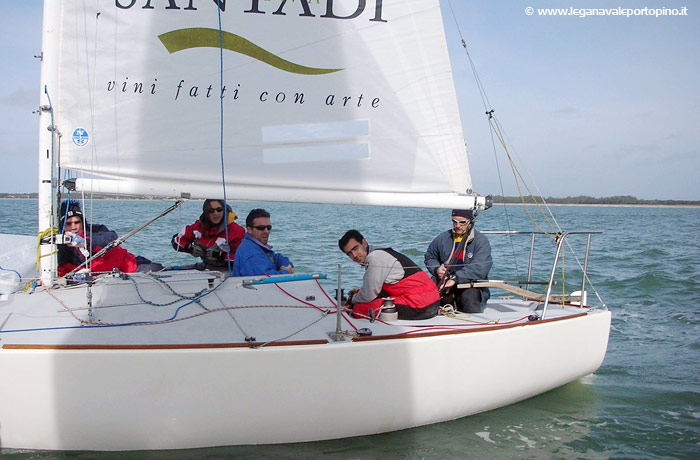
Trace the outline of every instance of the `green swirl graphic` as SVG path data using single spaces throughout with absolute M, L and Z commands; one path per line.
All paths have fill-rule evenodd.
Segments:
M 306 67 L 283 59 L 240 36 L 223 30 L 223 48 L 235 52 L 249 56 L 281 70 L 292 73 L 307 75 L 318 75 L 336 72 L 344 69 L 329 69 Z M 219 30 L 208 28 L 188 28 L 171 31 L 157 36 L 169 52 L 173 53 L 190 48 L 207 47 L 219 48 L 220 44 Z

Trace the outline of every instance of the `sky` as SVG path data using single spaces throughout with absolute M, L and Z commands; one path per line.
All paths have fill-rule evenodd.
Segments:
M 509 147 L 529 185 L 546 197 L 631 195 L 643 199 L 700 200 L 700 34 L 700 7 L 696 2 L 671 0 L 600 1 L 596 0 L 534 0 L 512 1 L 450 0 L 457 19 L 456 25 L 447 0 L 441 0 L 461 115 L 468 148 L 473 185 L 477 194 L 516 195 L 511 171 L 500 150 L 495 151 L 484 109 L 466 53 L 461 45 L 458 30 L 462 33 L 489 101 L 510 142 Z M 0 192 L 37 192 L 38 115 L 31 113 L 38 108 L 40 61 L 34 57 L 41 52 L 42 1 L 38 0 L 5 0 L 0 17 L 0 63 Z M 686 16 L 544 16 L 539 8 L 687 8 Z

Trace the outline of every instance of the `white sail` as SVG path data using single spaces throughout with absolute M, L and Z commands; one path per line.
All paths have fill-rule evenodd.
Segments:
M 268 1 L 222 2 L 221 12 L 215 0 L 183 1 L 102 0 L 93 2 L 63 2 L 61 14 L 45 29 L 45 42 L 61 43 L 60 59 L 44 62 L 44 81 L 55 108 L 55 124 L 62 134 L 61 167 L 115 179 L 102 184 L 80 182 L 81 186 L 115 192 L 160 195 L 166 183 L 169 196 L 188 192 L 194 197 L 221 195 L 222 184 L 220 148 L 223 144 L 226 184 L 234 198 L 284 200 L 431 207 L 474 206 L 470 178 L 465 147 L 438 0 L 393 0 L 298 2 Z M 220 136 L 223 115 L 223 143 Z M 223 74 L 219 64 L 223 54 Z

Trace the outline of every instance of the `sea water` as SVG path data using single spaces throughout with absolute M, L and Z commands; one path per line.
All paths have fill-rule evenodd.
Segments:
M 320 442 L 265 446 L 239 446 L 189 450 L 117 453 L 16 451 L 0 450 L 3 459 L 281 459 L 290 458 L 364 459 L 525 458 L 637 459 L 700 458 L 700 218 L 699 208 L 554 206 L 553 213 L 564 230 L 603 231 L 592 236 L 589 269 L 592 284 L 614 315 L 606 358 L 598 372 L 521 403 L 454 421 L 386 434 Z M 349 228 L 359 229 L 371 244 L 394 247 L 422 265 L 423 253 L 432 237 L 451 227 L 449 211 L 300 204 L 233 202 L 242 226 L 249 210 L 261 206 L 271 212 L 273 228 L 270 243 L 294 262 L 297 272 L 326 272 L 325 288 L 335 290 L 339 264 L 344 288 L 357 287 L 363 272 L 338 249 L 337 240 Z M 191 264 L 192 257 L 173 252 L 169 239 L 183 226 L 192 222 L 201 214 L 201 202 L 188 202 L 124 242 L 125 249 L 166 265 Z M 171 205 L 163 201 L 122 201 L 100 200 L 84 204 L 88 221 L 104 224 L 123 235 Z M 493 279 L 523 279 L 527 274 L 529 237 L 510 238 L 490 234 L 494 258 Z M 32 200 L 0 200 L 0 233 L 36 234 L 37 203 Z M 497 205 L 477 217 L 477 229 L 538 231 L 522 207 Z M 543 267 L 533 271 L 533 280 L 547 277 L 555 245 L 545 237 L 542 241 L 545 253 L 534 261 Z M 566 279 L 558 281 L 557 289 L 565 284 L 567 291 L 577 290 L 577 262 L 571 254 L 564 257 Z M 446 382 L 434 391 L 455 392 L 476 391 L 476 382 Z M 444 350 L 453 355 L 455 366 L 465 365 L 469 355 L 481 350 Z M 569 237 L 583 263 L 585 238 Z M 527 208 L 542 230 L 551 231 L 534 207 Z M 362 398 L 361 393 L 344 391 L 340 381 L 338 398 Z M 531 360 L 547 359 L 546 350 L 532 349 Z M 599 302 L 589 288 L 589 301 Z

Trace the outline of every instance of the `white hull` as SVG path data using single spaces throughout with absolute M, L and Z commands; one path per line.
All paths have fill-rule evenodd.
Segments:
M 610 324 L 610 312 L 573 307 L 552 307 L 551 320 L 502 324 L 533 312 L 533 302 L 497 301 L 482 315 L 470 315 L 469 320 L 481 321 L 498 316 L 502 325 L 483 326 L 444 317 L 419 322 L 373 323 L 363 320 L 345 319 L 343 326 L 370 327 L 374 336 L 333 343 L 327 336 L 335 327 L 335 316 L 313 308 L 224 309 L 191 319 L 152 326 L 107 327 L 28 332 L 7 332 L 26 320 L 16 303 L 43 295 L 39 292 L 0 303 L 0 369 L 0 440 L 6 448 L 105 450 L 171 449 L 226 445 L 311 441 L 385 432 L 450 420 L 507 405 L 555 388 L 595 371 L 604 359 Z M 249 348 L 232 320 L 232 314 L 244 330 L 255 317 L 263 324 L 269 319 L 291 333 L 310 321 L 294 322 L 308 314 L 318 316 L 319 321 L 294 337 L 259 348 Z M 78 321 L 51 305 L 31 320 L 59 325 Z M 316 281 L 284 282 L 284 289 L 296 297 L 304 290 L 318 296 Z M 230 290 L 240 290 L 240 279 L 229 279 L 217 292 L 225 305 L 232 305 Z M 261 296 L 269 294 L 274 305 L 277 286 L 270 284 L 239 292 Z M 67 297 L 84 295 L 84 288 L 69 288 L 64 303 L 72 308 Z M 112 289 L 127 289 L 131 281 L 107 280 Z M 202 299 L 203 307 L 214 310 L 217 301 L 211 295 Z M 93 317 L 115 315 L 114 311 L 129 307 L 107 307 Z M 109 302 L 110 297 L 93 287 L 95 301 Z M 136 307 L 149 318 L 152 307 L 141 304 Z M 319 304 L 330 305 L 330 299 L 317 297 Z M 434 328 L 415 329 L 418 325 L 435 324 Z M 148 292 L 148 282 L 143 282 L 140 290 Z M 269 339 L 257 336 L 258 344 Z

